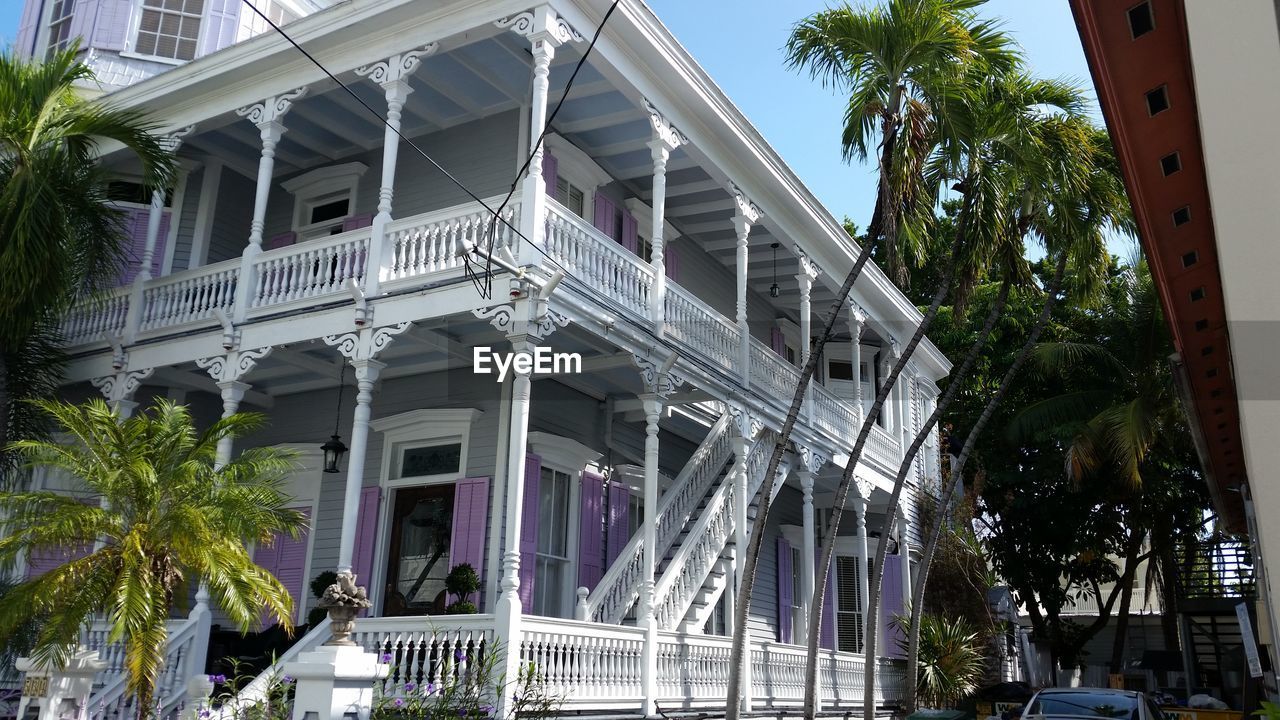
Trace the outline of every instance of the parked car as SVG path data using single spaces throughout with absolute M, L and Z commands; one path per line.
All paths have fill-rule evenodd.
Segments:
M 1047 688 L 1038 692 L 1026 706 L 1021 716 L 1022 720 L 1096 719 L 1117 720 L 1165 720 L 1157 706 L 1142 692 L 1102 688 Z

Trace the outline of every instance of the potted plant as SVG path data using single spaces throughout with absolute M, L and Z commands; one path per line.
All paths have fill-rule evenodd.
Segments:
M 325 571 L 318 574 L 311 582 L 309 587 L 313 595 L 317 600 L 322 598 L 327 587 L 337 581 L 337 573 L 333 571 Z M 312 628 L 319 626 L 328 616 L 327 610 L 317 605 L 307 615 L 308 625 Z
M 480 578 L 472 566 L 468 563 L 461 563 L 452 568 L 445 580 L 446 589 L 449 594 L 457 599 L 446 607 L 446 614 L 473 614 L 478 612 L 476 605 L 469 601 L 471 594 L 477 592 L 480 588 Z

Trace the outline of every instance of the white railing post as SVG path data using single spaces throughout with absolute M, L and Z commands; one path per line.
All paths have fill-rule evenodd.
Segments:
M 248 243 L 241 255 L 241 267 L 233 313 L 233 317 L 236 322 L 242 321 L 246 316 L 257 282 L 254 276 L 254 261 L 261 253 L 267 203 L 273 176 L 275 149 L 285 130 L 282 120 L 294 103 L 309 91 L 305 86 L 266 99 L 259 103 L 237 109 L 237 114 L 248 119 L 258 127 L 262 144 L 256 183 L 254 206 Z
M 737 236 L 736 247 L 736 291 L 736 317 L 739 335 L 739 365 L 743 387 L 750 387 L 751 381 L 751 338 L 747 312 L 747 300 L 749 253 L 748 239 L 752 225 L 760 221 L 761 213 L 759 208 L 736 187 L 731 187 L 730 192 L 735 196 L 735 212 L 732 223 Z
M 664 256 L 666 165 L 671 152 L 681 145 L 688 142 L 682 133 L 674 126 L 646 99 L 645 106 L 648 111 L 653 129 L 653 139 L 648 143 L 653 161 L 651 242 L 651 265 L 654 275 L 654 284 L 650 294 L 650 319 L 655 325 L 655 330 L 661 334 L 665 318 L 666 278 Z
M 401 111 L 412 88 L 407 80 L 420 63 L 421 59 L 434 53 L 438 47 L 438 43 L 431 43 L 421 48 L 392 56 L 386 60 L 356 69 L 358 75 L 368 77 L 383 87 L 387 104 L 386 122 L 384 130 L 383 158 L 377 212 L 372 224 L 369 248 L 365 260 L 365 293 L 371 297 L 377 295 L 384 275 L 389 268 L 387 248 L 385 241 L 387 225 L 391 222 L 395 174 L 400 141 Z
M 106 664 L 99 659 L 99 652 L 81 647 L 71 657 L 61 671 L 27 658 L 17 658 L 15 668 L 24 674 L 23 690 L 16 717 L 31 720 L 58 720 L 65 717 L 79 718 L 88 716 L 90 699 L 95 675 L 106 668 Z
M 542 246 L 545 226 L 547 189 L 543 176 L 544 147 L 540 142 L 546 123 L 550 66 L 558 46 L 570 41 L 581 42 L 584 38 L 546 4 L 499 20 L 494 24 L 527 38 L 530 42 L 533 59 L 529 125 L 529 147 L 532 151 L 528 169 L 523 186 L 522 212 L 518 226 L 522 235 L 531 243 Z M 536 250 L 529 248 L 522 241 L 515 255 L 520 265 L 536 262 Z

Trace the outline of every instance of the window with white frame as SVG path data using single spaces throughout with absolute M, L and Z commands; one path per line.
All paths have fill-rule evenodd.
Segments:
M 564 588 L 572 584 L 569 526 L 570 504 L 575 478 L 565 472 L 544 465 L 541 469 L 538 509 L 539 516 L 533 608 L 533 614 L 551 617 L 569 617 Z
M 555 200 L 580 217 L 586 218 L 586 195 L 583 189 L 574 184 L 564 176 L 558 174 L 553 194 Z
M 590 156 L 558 134 L 550 133 L 544 139 L 544 147 L 556 160 L 556 180 L 554 188 L 548 188 L 548 193 L 559 203 L 589 222 L 592 221 L 594 194 L 599 187 L 613 180 Z
M 792 643 L 798 644 L 800 642 L 799 633 L 800 629 L 804 627 L 804 612 L 801 604 L 803 599 L 801 578 L 803 565 L 801 547 L 792 544 L 791 549 L 792 559 L 791 566 L 793 571 L 791 578 L 791 603 L 790 614 L 792 626 Z
M 49 35 L 47 57 L 51 57 L 56 53 L 67 48 L 72 43 L 71 30 L 72 19 L 76 0 L 55 0 L 51 6 L 48 25 Z
M 836 555 L 836 623 L 837 649 L 842 652 L 863 652 L 864 620 L 861 608 L 861 593 L 859 567 L 861 560 L 857 556 Z
M 298 242 L 341 233 L 345 220 L 353 214 L 359 180 L 367 169 L 365 164 L 357 162 L 319 168 L 283 182 L 281 186 L 295 197 L 295 206 L 292 229 L 297 235 Z
M 190 60 L 195 57 L 204 9 L 204 0 L 142 0 L 137 33 L 133 48 L 136 53 L 178 60 Z

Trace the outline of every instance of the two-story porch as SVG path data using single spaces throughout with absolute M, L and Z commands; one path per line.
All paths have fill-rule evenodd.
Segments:
M 350 2 L 294 22 L 289 31 L 350 88 L 353 98 L 276 36 L 262 36 L 115 93 L 116 102 L 154 110 L 174 135 L 186 173 L 173 193 L 133 207 L 138 274 L 102 300 L 82 305 L 67 323 L 72 381 L 91 381 L 124 411 L 150 394 L 180 395 L 210 418 L 241 409 L 262 409 L 273 422 L 255 444 L 316 448 L 333 433 L 351 445 L 344 467 L 324 473 L 316 453 L 306 454 L 293 491 L 314 522 L 305 543 L 264 548 L 262 557 L 297 593 L 300 623 L 313 603 L 305 586 L 320 569 L 352 569 L 372 591 L 375 617 L 359 624 L 365 646 L 462 634 L 517 645 L 580 710 L 722 705 L 736 552 L 751 531 L 765 531 L 767 552 L 753 606 L 752 704 L 777 708 L 799 701 L 801 652 L 788 644 L 802 636 L 814 574 L 814 540 L 863 413 L 919 315 L 871 264 L 859 281 L 804 407 L 770 522 L 755 528 L 751 500 L 764 480 L 762 456 L 785 415 L 813 332 L 855 254 L 851 241 L 642 4 L 624 2 L 580 72 L 527 175 L 518 175 L 606 7 L 592 0 L 527 11 L 516 3 L 451 2 L 425 12 L 408 2 Z M 862 458 L 855 524 L 844 529 L 835 571 L 823 682 L 827 698 L 856 704 L 862 633 L 885 624 L 864 618 L 867 559 L 904 443 L 927 415 L 947 362 L 927 343 L 896 387 Z M 582 373 L 477 375 L 472 348 L 527 351 L 542 347 L 581 355 Z M 482 571 L 481 616 L 440 616 L 443 571 L 464 560 Z M 913 489 L 937 471 L 936 441 L 917 464 L 891 562 L 899 569 L 918 541 Z M 908 587 L 903 573 L 886 567 L 889 586 Z M 355 43 L 338 29 L 357 23 L 365 35 Z M 360 100 L 386 114 L 390 128 L 361 107 Z M 317 629 L 294 647 L 318 644 L 325 631 Z

